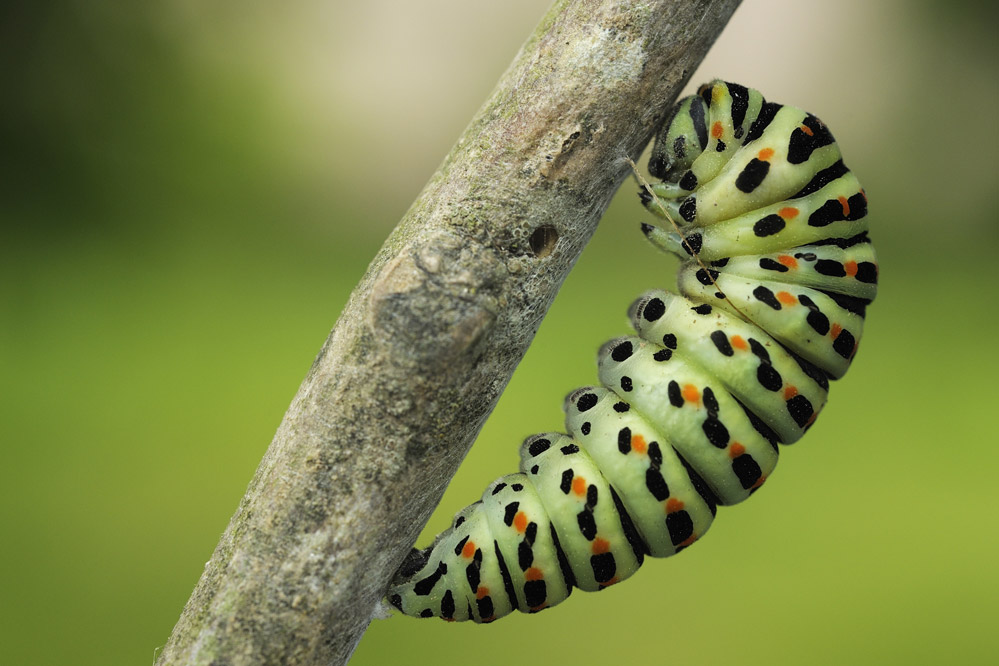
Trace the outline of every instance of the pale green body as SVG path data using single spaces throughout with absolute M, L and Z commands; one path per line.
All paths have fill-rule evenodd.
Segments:
M 867 235 L 866 197 L 823 124 L 802 110 L 768 103 L 758 91 L 716 80 L 682 102 L 655 144 L 649 171 L 664 180 L 642 197 L 650 211 L 677 224 L 677 228 L 644 228 L 652 243 L 688 259 L 677 276 L 680 295 L 651 290 L 632 306 L 630 318 L 638 335 L 609 341 L 599 352 L 599 386 L 577 389 L 565 401 L 567 435 L 554 433 L 533 436 L 522 444 L 520 471 L 491 483 L 479 502 L 463 509 L 432 547 L 416 554 L 387 592 L 389 601 L 408 615 L 489 622 L 517 609 L 532 613 L 562 602 L 574 586 L 591 592 L 626 579 L 638 569 L 645 555 L 666 558 L 705 535 L 718 506 L 740 502 L 760 487 L 777 466 L 778 444 L 800 440 L 826 402 L 829 380 L 841 377 L 850 365 L 862 332 L 865 309 L 876 293 L 877 264 Z

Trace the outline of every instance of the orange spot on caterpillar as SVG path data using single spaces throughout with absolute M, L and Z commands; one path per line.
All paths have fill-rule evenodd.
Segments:
M 531 581 L 540 580 L 544 578 L 542 570 L 536 567 L 531 567 L 524 573 L 526 581 Z
M 578 476 L 573 479 L 572 485 L 572 489 L 574 493 L 578 496 L 582 496 L 586 494 L 586 489 L 587 485 L 585 479 Z
M 848 217 L 850 213 L 850 208 L 848 200 L 845 196 L 839 196 L 838 200 L 842 207 L 843 215 L 846 217 Z
M 675 498 L 671 498 L 666 501 L 665 509 L 667 513 L 674 513 L 683 510 L 684 506 L 683 502 Z
M 481 599 L 489 595 L 489 589 L 484 586 L 479 586 L 476 592 L 476 598 Z
M 809 136 L 813 136 L 814 135 L 812 130 L 806 125 L 802 123 L 799 127 L 803 133 L 804 133 Z
M 778 211 L 778 215 L 785 220 L 789 220 L 795 218 L 799 213 L 799 209 L 792 207 L 783 207 Z
M 537 606 L 533 606 L 529 608 L 533 612 L 538 612 L 547 608 L 548 607 L 548 603 L 547 601 Z
M 592 552 L 597 555 L 605 553 L 610 550 L 610 545 L 608 541 L 602 538 L 598 537 L 593 540 L 592 546 Z
M 687 547 L 693 544 L 697 539 L 698 537 L 695 533 L 676 546 L 679 547 Z
M 785 305 L 795 305 L 797 302 L 797 298 L 788 292 L 784 291 L 779 291 L 781 292 L 777 292 L 776 296 L 779 301 Z
M 850 261 L 844 262 L 844 267 L 846 274 L 850 277 L 854 277 L 858 270 L 858 265 L 856 261 Z
M 732 346 L 740 350 L 745 351 L 748 347 L 747 343 L 741 336 L 737 335 L 733 335 L 730 339 Z
M 519 511 L 515 516 L 513 522 L 513 526 L 517 532 L 522 533 L 525 531 L 528 524 L 528 520 L 526 515 L 523 511 Z
M 682 395 L 685 400 L 691 402 L 698 402 L 700 399 L 700 393 L 696 386 L 692 384 L 686 384 L 682 390 Z
M 859 192 L 864 198 L 866 203 L 867 199 L 866 193 L 864 189 L 860 189 L 860 192 Z
M 632 436 L 631 443 L 632 448 L 636 453 L 643 454 L 646 452 L 647 445 L 645 439 L 642 435 L 637 434 Z
M 760 150 L 758 154 L 758 159 L 762 161 L 768 161 L 773 155 L 775 151 L 771 148 L 765 148 Z
M 830 336 L 834 341 L 838 337 L 842 330 L 842 326 L 838 324 L 834 323 L 831 327 L 830 332 Z
M 473 541 L 468 541 L 464 546 L 462 552 L 462 556 L 466 558 L 472 558 L 476 550 L 476 547 Z
M 797 259 L 789 255 L 779 255 L 777 259 L 778 263 L 792 269 L 798 268 L 798 264 Z
M 750 490 L 754 490 L 762 486 L 766 479 L 766 477 L 761 475 L 759 479 L 754 483 Z
M 789 400 L 798 395 L 798 391 L 796 387 L 789 385 L 785 387 L 784 393 L 784 397 L 785 401 Z
M 738 457 L 745 453 L 745 447 L 741 444 L 737 442 L 733 442 L 729 448 L 729 456 L 733 459 Z
M 716 121 L 712 126 L 711 133 L 713 138 L 720 139 L 723 134 L 724 130 L 722 123 L 720 121 Z
M 600 583 L 600 588 L 605 588 L 615 584 L 620 581 L 619 580 L 617 576 L 614 576 L 613 578 L 608 581 L 604 583 Z

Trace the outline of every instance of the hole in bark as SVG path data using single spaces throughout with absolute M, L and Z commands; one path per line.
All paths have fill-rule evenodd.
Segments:
M 544 225 L 534 230 L 529 239 L 531 250 L 536 257 L 542 258 L 549 255 L 552 251 L 558 239 L 558 234 L 555 228 L 549 225 Z

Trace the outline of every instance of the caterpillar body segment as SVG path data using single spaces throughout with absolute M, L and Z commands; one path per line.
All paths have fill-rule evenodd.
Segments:
M 621 501 L 649 554 L 654 557 L 667 557 L 690 545 L 706 532 L 716 512 L 717 499 L 696 475 L 692 476 L 684 461 L 653 426 L 626 402 L 604 387 L 592 386 L 579 389 L 568 396 L 565 402 L 566 426 L 571 436 L 585 448 L 613 488 L 618 489 Z
M 649 292 L 633 306 L 631 314 L 632 324 L 644 340 L 665 341 L 675 346 L 679 353 L 695 358 L 708 371 L 723 382 L 734 397 L 765 423 L 773 439 L 789 445 L 798 440 L 811 425 L 826 402 L 828 390 L 827 376 L 815 367 L 804 363 L 758 327 L 719 308 L 691 308 L 686 299 L 659 290 Z

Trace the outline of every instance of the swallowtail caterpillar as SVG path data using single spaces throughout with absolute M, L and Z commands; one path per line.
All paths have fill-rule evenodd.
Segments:
M 661 181 L 640 195 L 648 210 L 673 224 L 673 230 L 642 225 L 652 243 L 685 259 L 678 273 L 678 295 L 655 289 L 638 298 L 629 311 L 636 334 L 606 342 L 599 353 L 599 386 L 582 387 L 565 398 L 566 433 L 548 433 L 530 436 L 520 448 L 520 472 L 496 479 L 426 550 L 413 552 L 387 592 L 388 601 L 404 614 L 488 623 L 513 611 L 536 612 L 561 603 L 574 587 L 594 592 L 632 576 L 647 556 L 667 557 L 689 547 L 706 533 L 719 505 L 732 505 L 749 497 L 775 471 L 779 444 L 795 443 L 813 423 L 826 401 L 830 379 L 842 378 L 857 350 L 867 305 L 875 296 L 878 269 L 867 226 L 865 194 L 824 124 L 804 110 L 767 101 L 757 90 L 716 80 L 680 102 L 654 144 L 648 171 Z

